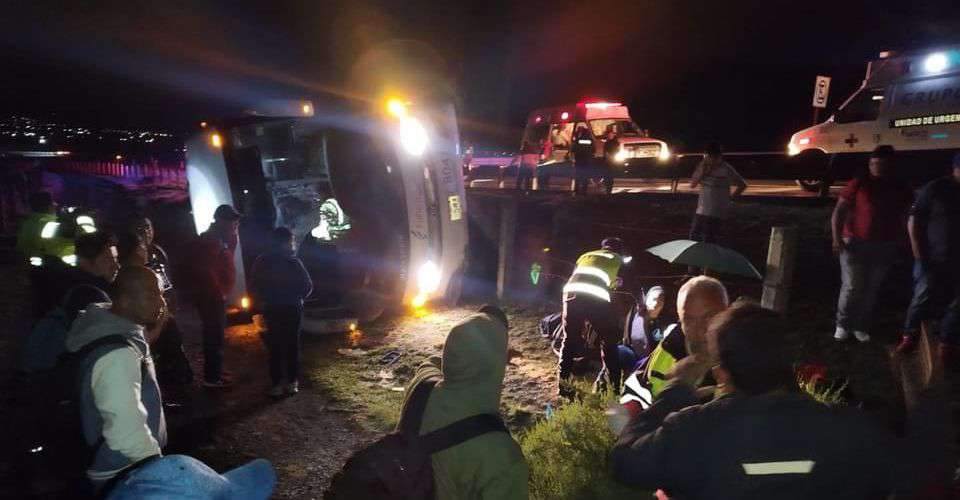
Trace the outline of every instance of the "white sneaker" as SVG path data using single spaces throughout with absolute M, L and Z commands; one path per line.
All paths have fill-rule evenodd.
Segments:
M 299 388 L 297 380 L 286 385 L 285 390 L 286 394 L 291 395 L 295 394 L 299 392 Z
M 844 341 L 849 338 L 849 334 L 846 329 L 838 325 L 835 330 L 834 339 L 838 341 Z
M 854 336 L 859 342 L 864 343 L 870 341 L 870 335 L 867 333 L 863 331 L 859 331 L 855 330 L 853 333 Z
M 270 397 L 277 398 L 284 396 L 284 387 L 281 385 L 276 385 L 269 389 L 266 394 Z

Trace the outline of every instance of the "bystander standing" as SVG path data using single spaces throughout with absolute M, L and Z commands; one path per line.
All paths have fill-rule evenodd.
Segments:
M 748 187 L 747 183 L 733 167 L 723 159 L 723 147 L 718 143 L 714 142 L 707 145 L 703 159 L 694 170 L 689 187 L 693 189 L 700 188 L 697 207 L 692 223 L 689 236 L 691 240 L 709 243 L 717 243 L 721 235 L 723 222 L 727 215 L 730 199 L 741 195 Z M 688 274 L 697 274 L 697 269 L 690 266 Z M 731 195 L 730 189 L 731 185 L 736 187 Z

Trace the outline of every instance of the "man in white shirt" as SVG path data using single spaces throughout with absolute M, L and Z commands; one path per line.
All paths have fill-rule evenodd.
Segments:
M 723 159 L 722 146 L 715 142 L 709 144 L 706 149 L 704 158 L 695 169 L 690 184 L 691 189 L 701 188 L 697 208 L 693 221 L 690 233 L 691 240 L 715 243 L 719 235 L 722 222 L 726 217 L 730 199 L 743 193 L 747 188 L 747 183 L 733 167 Z M 730 189 L 731 185 L 736 187 L 731 195 Z

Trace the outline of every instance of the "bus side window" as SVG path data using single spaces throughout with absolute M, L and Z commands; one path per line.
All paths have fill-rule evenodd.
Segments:
M 852 98 L 836 113 L 835 117 L 836 123 L 848 123 L 869 121 L 873 121 L 878 118 L 880 109 L 884 95 L 884 89 L 863 89 Z

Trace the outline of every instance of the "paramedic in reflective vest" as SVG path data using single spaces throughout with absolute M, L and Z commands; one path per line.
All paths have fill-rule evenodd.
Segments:
M 586 346 L 586 322 L 590 324 L 598 339 L 604 365 L 598 383 L 605 372 L 609 378 L 611 389 L 619 393 L 621 374 L 621 369 L 618 357 L 618 343 L 622 335 L 623 320 L 612 306 L 610 290 L 617 285 L 619 270 L 626 260 L 623 254 L 623 242 L 618 238 L 605 238 L 601 245 L 601 249 L 585 253 L 578 259 L 572 275 L 564 287 L 564 303 L 562 317 L 564 340 L 560 351 L 559 372 L 561 394 L 568 394 L 563 382 L 571 375 L 574 358 L 582 355 Z
M 31 213 L 22 220 L 17 234 L 16 249 L 30 265 L 30 276 L 35 296 L 36 315 L 41 316 L 58 303 L 54 297 L 59 289 L 57 283 L 60 276 L 69 266 L 76 263 L 76 259 L 73 239 L 63 237 L 57 214 L 57 205 L 49 192 L 41 191 L 32 194 L 29 198 Z

